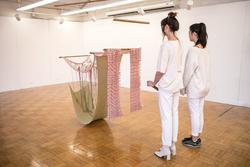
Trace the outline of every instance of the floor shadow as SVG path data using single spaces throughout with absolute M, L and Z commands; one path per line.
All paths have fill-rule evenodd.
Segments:
M 72 151 L 82 158 L 86 159 L 86 161 L 93 163 L 96 165 L 107 166 L 113 165 L 117 160 L 123 153 L 122 149 L 121 151 L 114 143 L 114 140 L 112 132 L 108 123 L 104 120 L 100 120 L 92 122 L 88 125 L 86 125 L 78 130 L 75 137 L 74 142 L 70 147 Z

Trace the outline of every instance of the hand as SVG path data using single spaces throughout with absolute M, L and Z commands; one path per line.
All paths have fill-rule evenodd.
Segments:
M 186 89 L 184 88 L 183 87 L 180 91 L 181 96 L 182 95 L 185 95 L 186 93 Z
M 153 81 L 147 81 L 147 86 L 151 87 L 155 86 Z

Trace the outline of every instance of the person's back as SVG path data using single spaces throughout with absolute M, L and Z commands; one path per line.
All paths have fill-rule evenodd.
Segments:
M 173 40 L 175 41 L 164 41 L 161 47 L 160 55 L 158 61 L 157 66 L 157 70 L 162 72 L 166 74 L 164 74 L 159 82 L 159 87 L 167 90 L 170 92 L 176 92 L 180 90 L 182 83 L 181 69 L 181 65 L 182 49 L 179 41 L 177 40 Z
M 196 47 L 191 47 L 188 53 L 188 57 L 186 58 L 190 59 L 190 63 L 189 66 L 193 66 L 193 70 L 194 70 L 191 78 L 187 86 L 187 93 L 190 98 L 197 98 L 204 97 L 208 94 L 210 86 L 210 57 L 209 52 L 205 49 L 198 48 Z M 185 81 L 183 82 L 187 82 L 189 81 Z

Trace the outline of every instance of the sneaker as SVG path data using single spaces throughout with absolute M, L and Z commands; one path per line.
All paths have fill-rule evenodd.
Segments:
M 187 137 L 182 140 L 182 142 L 189 140 L 193 139 L 192 138 L 192 135 L 189 136 L 191 137 Z
M 201 145 L 201 139 L 199 138 L 195 143 L 192 139 L 191 137 L 190 139 L 184 140 L 182 142 L 183 145 L 189 147 L 195 148 L 199 148 Z

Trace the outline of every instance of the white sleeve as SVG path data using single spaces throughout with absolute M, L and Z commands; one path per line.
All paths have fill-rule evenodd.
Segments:
M 183 84 L 184 88 L 186 88 L 190 81 L 194 73 L 198 66 L 197 57 L 197 55 L 190 49 L 188 52 L 185 63 L 183 78 Z
M 169 55 L 168 54 L 168 49 L 167 44 L 162 44 L 158 58 L 157 65 L 157 71 L 162 73 L 166 73 L 167 68 L 168 64 Z

